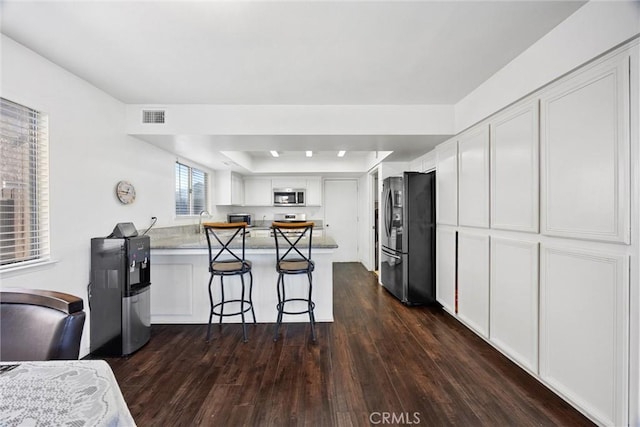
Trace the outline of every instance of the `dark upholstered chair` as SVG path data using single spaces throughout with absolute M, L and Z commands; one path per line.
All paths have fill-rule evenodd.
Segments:
M 82 299 L 69 294 L 51 291 L 13 288 L 2 288 L 0 292 L 0 361 L 14 361 L 69 360 L 78 359 L 80 344 L 85 318 Z

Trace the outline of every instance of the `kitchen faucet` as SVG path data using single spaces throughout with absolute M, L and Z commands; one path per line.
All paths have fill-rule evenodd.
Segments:
M 209 216 L 210 218 L 210 214 L 208 211 L 204 210 L 202 210 L 199 215 L 199 224 L 198 229 L 199 233 L 202 233 L 204 230 L 202 220 L 204 214 L 206 214 L 208 218 Z

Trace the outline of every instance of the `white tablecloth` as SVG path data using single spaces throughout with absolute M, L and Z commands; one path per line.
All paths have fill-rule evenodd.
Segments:
M 97 360 L 77 361 L 15 362 L 2 362 L 0 365 L 19 364 L 16 368 L 0 374 L 0 426 L 61 426 L 76 427 L 99 426 L 136 426 L 111 369 L 105 361 Z

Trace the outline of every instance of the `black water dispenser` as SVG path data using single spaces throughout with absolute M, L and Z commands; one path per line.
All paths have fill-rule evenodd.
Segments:
M 92 354 L 102 356 L 126 356 L 136 351 L 150 340 L 150 292 L 151 288 L 150 275 L 151 266 L 150 253 L 150 240 L 148 236 L 139 236 L 133 224 L 129 223 L 118 224 L 110 236 L 91 239 L 91 280 L 88 290 L 88 297 L 90 312 L 90 348 Z

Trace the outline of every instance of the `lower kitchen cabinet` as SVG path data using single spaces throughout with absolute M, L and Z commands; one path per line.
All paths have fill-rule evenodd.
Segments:
M 538 274 L 539 258 L 538 243 L 504 238 L 491 237 L 490 264 L 490 341 L 522 366 L 533 373 L 538 373 Z
M 437 254 L 436 261 L 436 300 L 448 311 L 453 314 L 455 313 L 456 271 L 456 231 L 452 229 L 444 229 L 439 225 L 436 231 L 436 250 Z
M 540 337 L 540 376 L 550 386 L 587 411 L 604 425 L 627 425 L 628 377 L 628 270 L 628 256 L 542 245 L 541 250 Z
M 484 337 L 488 337 L 489 333 L 489 235 L 477 235 L 459 231 L 458 238 L 458 317 Z

